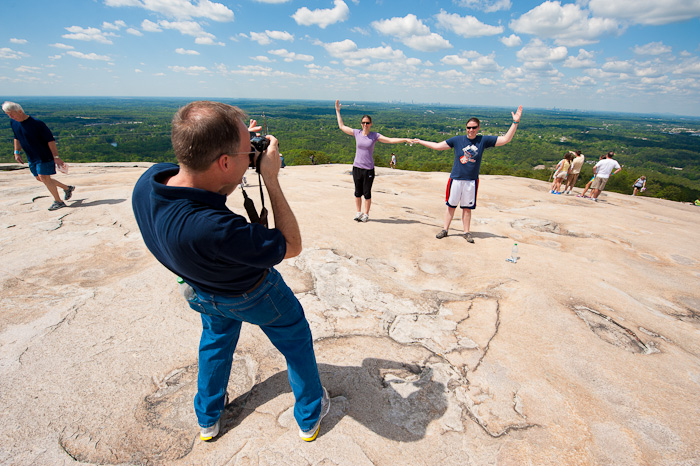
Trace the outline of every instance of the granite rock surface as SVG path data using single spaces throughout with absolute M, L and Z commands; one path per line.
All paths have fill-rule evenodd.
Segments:
M 196 383 L 200 320 L 179 295 L 175 277 L 155 260 L 142 243 L 131 209 L 131 189 L 149 163 L 75 164 L 59 179 L 77 188 L 66 209 L 50 212 L 48 191 L 25 170 L 0 171 L 0 290 L 0 465 L 116 464 L 193 465 L 642 465 L 698 465 L 700 456 L 700 208 L 663 200 L 603 192 L 600 202 L 549 193 L 547 182 L 503 176 L 482 176 L 472 223 L 474 245 L 462 239 L 459 211 L 447 238 L 435 239 L 442 226 L 446 175 L 377 168 L 369 223 L 355 223 L 350 165 L 303 166 L 283 168 L 279 179 L 301 226 L 305 251 L 277 267 L 303 305 L 312 328 L 321 377 L 331 396 L 331 408 L 314 443 L 299 440 L 284 360 L 257 327 L 245 326 L 235 356 L 221 435 L 214 442 L 201 443 L 192 404 Z M 227 201 L 231 209 L 243 214 L 242 195 L 236 190 Z M 250 173 L 248 193 L 259 207 L 257 177 Z M 507 262 L 514 241 L 520 246 L 518 263 Z

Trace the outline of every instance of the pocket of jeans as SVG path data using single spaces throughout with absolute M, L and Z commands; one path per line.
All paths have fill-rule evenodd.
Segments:
M 280 318 L 282 314 L 275 302 L 268 293 L 255 301 L 255 303 L 246 309 L 235 308 L 221 309 L 223 311 L 230 314 L 243 321 L 260 326 L 270 325 Z

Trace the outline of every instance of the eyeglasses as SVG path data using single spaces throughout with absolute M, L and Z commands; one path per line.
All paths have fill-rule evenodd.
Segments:
M 467 126 L 466 129 L 469 130 L 475 130 L 479 128 L 478 126 Z
M 369 125 L 373 122 L 366 121 L 362 121 L 361 124 L 364 125 Z

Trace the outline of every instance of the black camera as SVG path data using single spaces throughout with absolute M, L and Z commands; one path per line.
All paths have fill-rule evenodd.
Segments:
M 250 133 L 251 150 L 249 154 L 250 161 L 249 168 L 255 168 L 258 173 L 260 169 L 259 166 L 259 161 L 260 157 L 264 151 L 268 148 L 270 142 L 267 138 L 260 136 L 256 136 L 255 133 Z

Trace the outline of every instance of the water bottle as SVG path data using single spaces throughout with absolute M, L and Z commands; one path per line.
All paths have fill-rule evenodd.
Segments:
M 511 252 L 511 256 L 506 260 L 513 263 L 516 263 L 518 259 L 518 247 L 517 243 L 515 243 L 512 248 Z
M 187 301 L 189 301 L 193 299 L 195 295 L 195 293 L 192 287 L 184 281 L 181 277 L 177 277 L 177 281 L 179 285 L 179 290 L 180 292 Z

